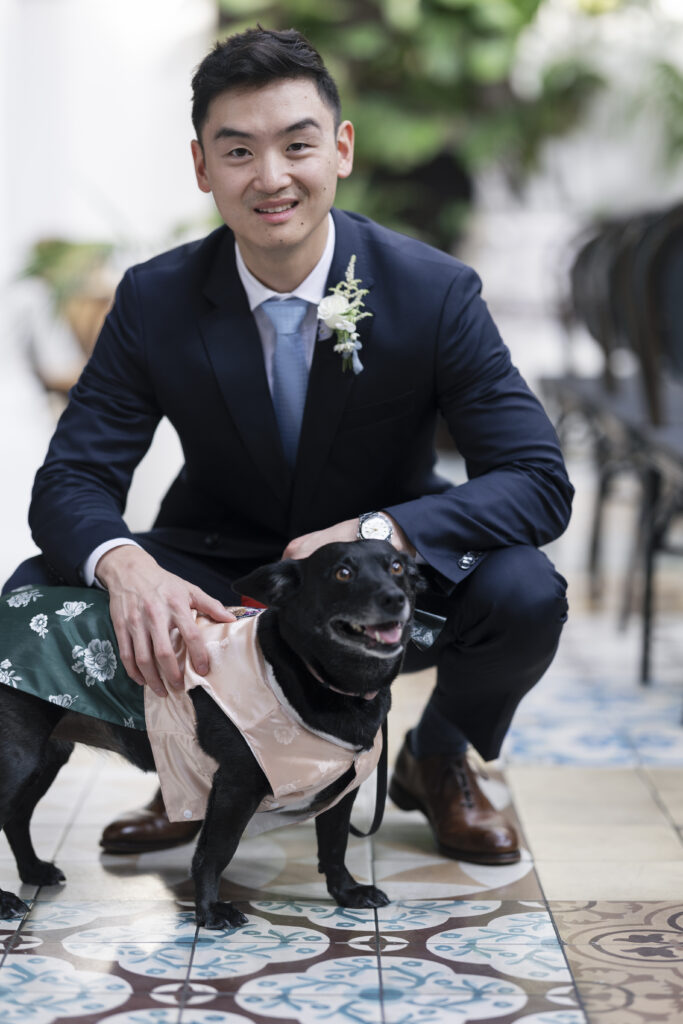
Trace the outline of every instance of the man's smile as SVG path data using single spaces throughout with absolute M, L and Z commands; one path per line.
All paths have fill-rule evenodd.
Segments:
M 299 204 L 299 200 L 295 199 L 281 199 L 276 201 L 267 201 L 261 202 L 254 207 L 254 211 L 263 219 L 270 223 L 280 223 L 286 221 L 291 213 Z

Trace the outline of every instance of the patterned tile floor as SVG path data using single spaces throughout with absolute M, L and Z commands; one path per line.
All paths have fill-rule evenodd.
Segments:
M 280 1021 L 308 1024 L 464 1024 L 468 1021 L 533 1024 L 653 1024 L 683 1020 L 683 748 L 680 613 L 671 610 L 657 620 L 655 683 L 644 690 L 635 681 L 639 636 L 635 619 L 626 633 L 617 633 L 613 611 L 589 612 L 581 568 L 586 509 L 579 503 L 573 526 L 552 553 L 570 578 L 574 611 L 557 658 L 545 679 L 523 703 L 499 764 L 487 767 L 486 790 L 519 825 L 525 849 L 521 864 L 497 869 L 452 862 L 436 855 L 421 815 L 389 807 L 379 837 L 351 840 L 348 864 L 358 879 L 377 882 L 393 899 L 382 911 L 345 911 L 331 904 L 316 872 L 314 828 L 305 825 L 244 841 L 223 882 L 223 896 L 238 901 L 250 925 L 233 933 L 197 932 L 192 920 L 191 847 L 136 857 L 112 857 L 97 852 L 101 827 L 119 812 L 142 804 L 154 790 L 154 782 L 108 756 L 78 750 L 36 813 L 34 836 L 41 855 L 55 858 L 69 879 L 65 886 L 39 890 L 19 884 L 6 841 L 0 837 L 0 883 L 28 900 L 32 910 L 22 922 L 0 922 L 0 1020 L 5 1024 L 265 1024 Z M 428 695 L 432 677 L 427 673 L 398 680 L 390 723 L 390 748 L 395 752 Z M 616 580 L 630 511 L 616 502 L 606 558 Z M 361 825 L 372 817 L 373 783 L 361 793 L 356 817 Z M 664 587 L 681 568 L 664 566 Z M 573 478 L 590 477 L 586 464 L 578 463 Z

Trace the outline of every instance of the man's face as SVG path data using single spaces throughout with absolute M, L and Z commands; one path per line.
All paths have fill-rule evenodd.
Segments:
M 233 89 L 213 98 L 202 131 L 202 147 L 196 140 L 191 143 L 197 179 L 201 191 L 211 192 L 224 222 L 233 230 L 245 261 L 256 277 L 267 273 L 266 268 L 285 258 L 292 258 L 309 273 L 321 255 L 327 235 L 327 214 L 334 201 L 337 179 L 351 174 L 353 154 L 353 127 L 347 120 L 335 133 L 333 111 L 322 101 L 314 81 L 307 79 L 287 79 L 259 88 Z

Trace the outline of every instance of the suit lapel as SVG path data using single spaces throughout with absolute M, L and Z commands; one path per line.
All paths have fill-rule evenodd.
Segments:
M 231 417 L 256 466 L 266 479 L 279 499 L 286 500 L 291 486 L 291 474 L 283 453 L 267 380 L 260 337 L 236 269 L 233 235 L 226 232 L 203 290 L 212 305 L 200 317 L 200 328 L 208 355 Z
M 296 531 L 296 524 L 302 516 L 318 483 L 345 409 L 354 387 L 355 376 L 351 370 L 342 371 L 342 356 L 334 351 L 335 335 L 328 339 L 322 339 L 316 342 L 309 380 L 293 486 L 291 521 Z M 361 278 L 363 287 L 371 287 L 370 267 L 358 233 L 350 217 L 333 210 L 336 234 L 334 255 L 325 292 L 344 278 L 350 257 L 357 255 L 356 274 Z M 359 322 L 358 330 L 363 347 L 360 352 L 361 361 L 365 362 L 374 317 Z M 366 308 L 372 313 L 372 293 L 366 296 Z

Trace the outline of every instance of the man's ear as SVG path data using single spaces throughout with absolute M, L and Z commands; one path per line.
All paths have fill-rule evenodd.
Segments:
M 231 587 L 239 593 L 252 598 L 267 606 L 276 608 L 285 603 L 296 594 L 300 587 L 302 579 L 302 574 L 300 561 L 292 559 L 287 559 L 260 567 L 249 574 L 233 582 Z
M 206 193 L 211 193 L 212 191 L 207 172 L 205 156 L 201 143 L 197 140 L 191 140 L 191 147 L 196 178 L 199 189 Z

